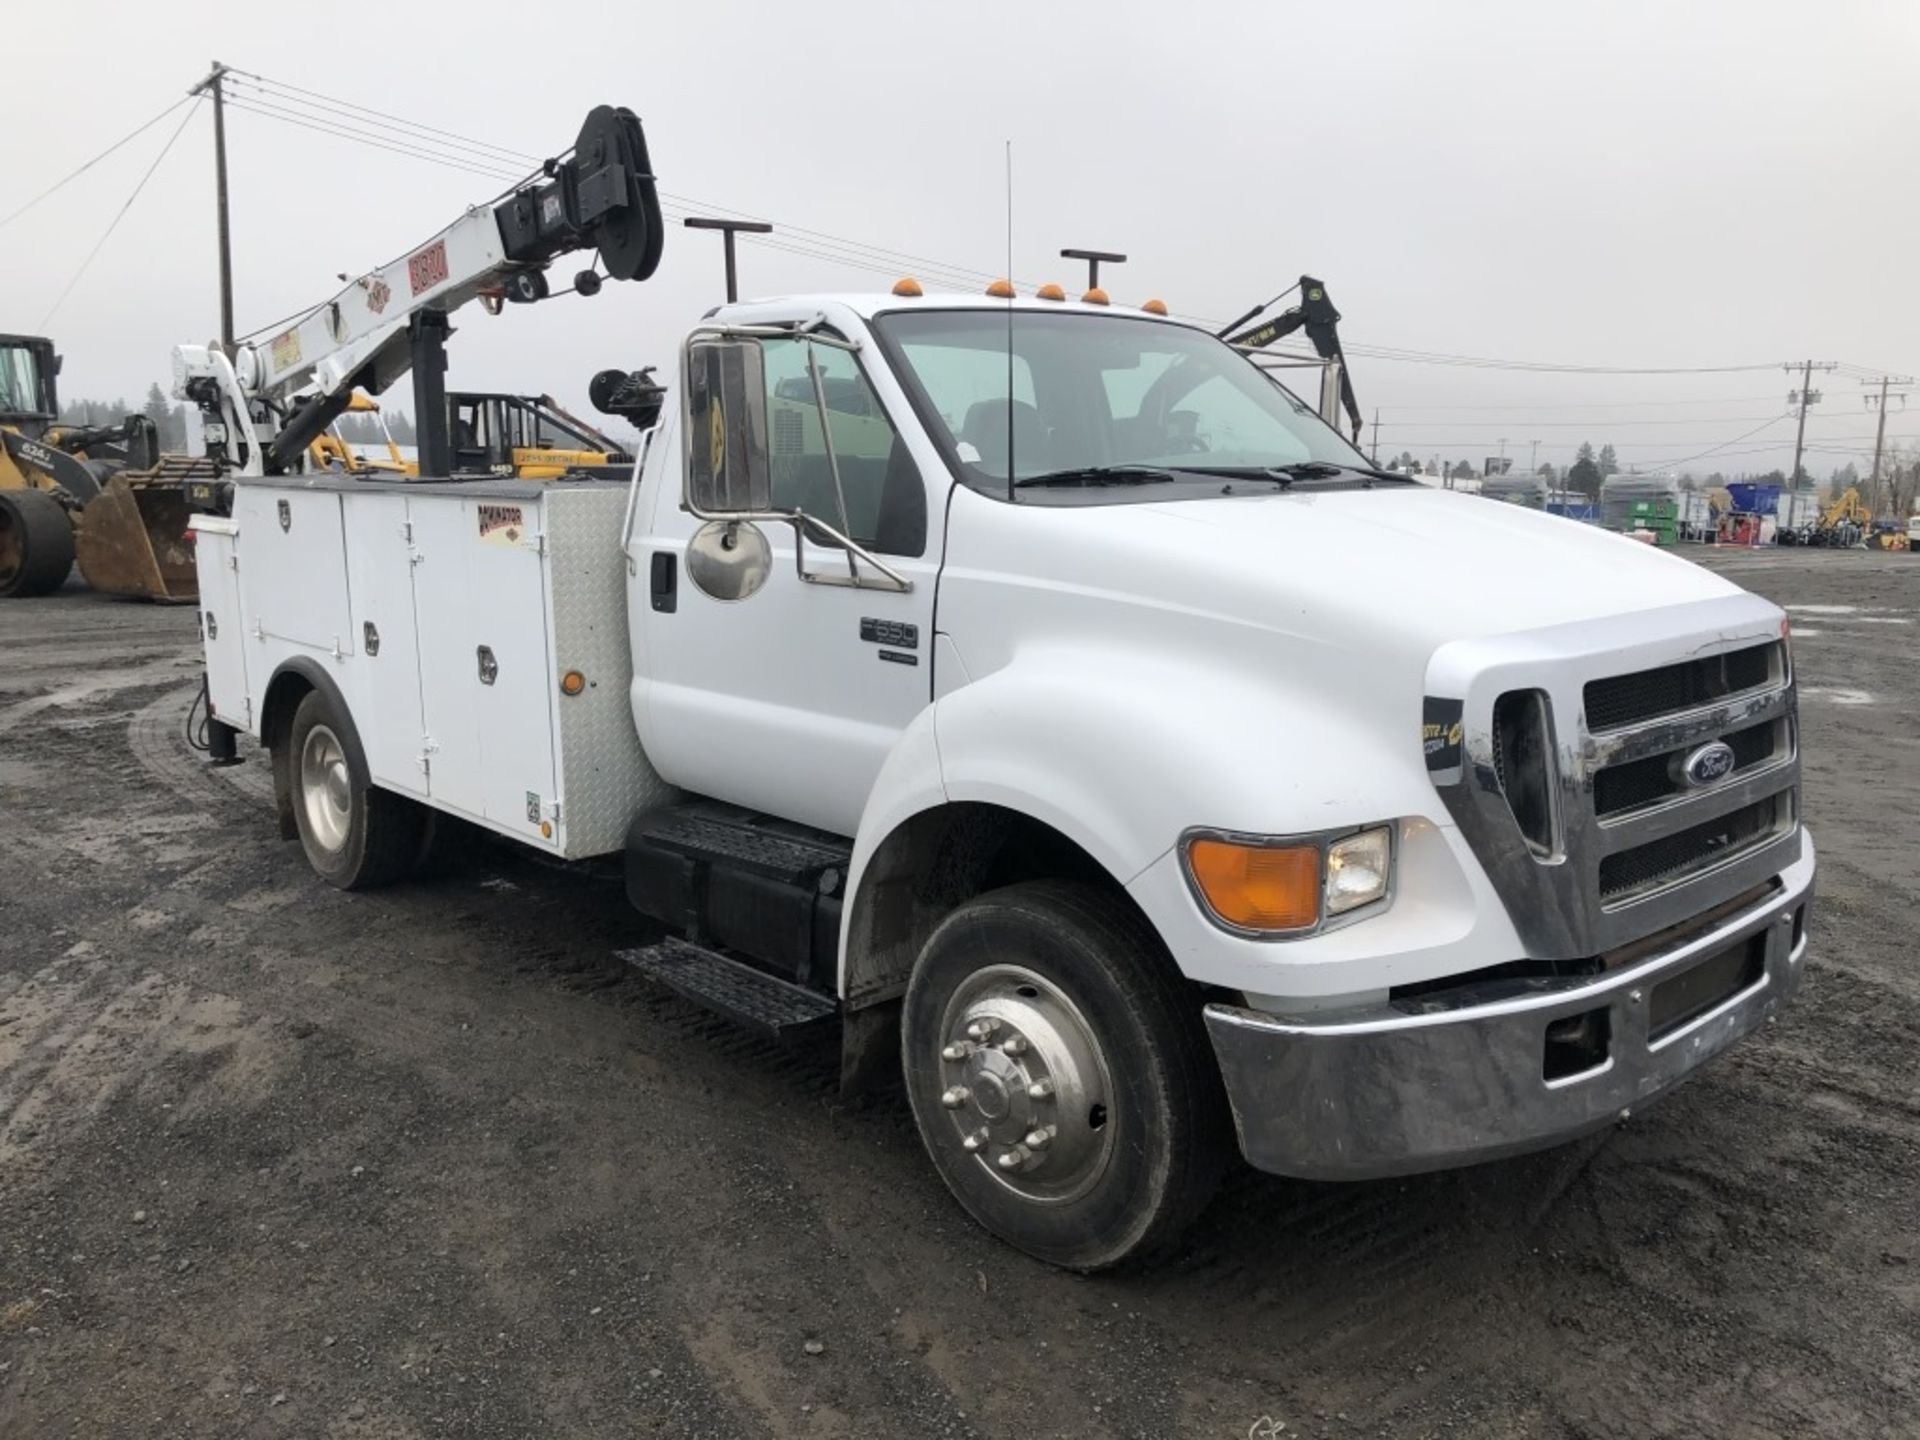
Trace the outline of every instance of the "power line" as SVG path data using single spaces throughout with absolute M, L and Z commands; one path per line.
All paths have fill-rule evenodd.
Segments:
M 411 158 L 421 160 L 497 180 L 509 179 L 508 171 L 484 167 L 464 160 L 372 137 L 366 133 L 340 127 L 308 117 L 263 106 L 252 100 L 229 97 L 227 103 L 237 109 Z
M 1391 405 L 1380 407 L 1387 412 L 1489 410 L 1504 412 L 1639 408 L 1748 403 L 1777 400 L 1776 393 L 1754 395 L 1600 402 L 1544 402 L 1536 404 L 1454 404 L 1402 406 Z M 1521 423 L 1543 423 L 1529 420 Z
M 108 239 L 135 202 L 150 179 L 192 119 L 198 103 L 196 98 L 188 111 L 117 212 L 39 324 L 38 329 L 45 332 L 54 315 L 64 303 Z
M 1556 421 L 1530 420 L 1523 422 L 1535 428 L 1577 428 L 1594 431 L 1620 427 L 1691 425 L 1726 423 L 1743 423 L 1763 418 L 1751 415 L 1722 417 L 1696 415 L 1676 418 L 1634 419 L 1613 419 Z M 1503 421 L 1484 418 L 1457 422 L 1419 420 L 1402 422 L 1382 421 L 1383 428 L 1473 428 L 1484 432 L 1489 426 L 1498 427 Z
M 355 103 L 246 71 L 232 71 L 249 79 L 295 95 L 309 97 L 335 108 L 356 111 L 400 127 L 417 130 L 448 139 L 493 150 L 508 160 L 537 165 L 542 163 L 542 157 L 495 145 Z
M 506 165 L 540 165 L 539 157 L 253 72 L 235 71 L 254 83 L 249 103 L 276 119 L 422 160 L 503 180 Z M 939 283 L 971 288 L 996 277 L 993 272 L 778 221 L 778 238 L 753 242 L 770 249 L 876 273 L 921 270 Z M 1690 375 L 1750 373 L 1777 369 L 1779 362 L 1710 366 L 1619 366 L 1502 358 L 1349 342 L 1347 353 L 1384 362 L 1569 375 Z M 663 212 L 706 212 L 762 221 L 771 217 L 662 189 Z M 1184 317 L 1205 324 L 1204 317 Z
M 183 106 L 191 103 L 193 97 L 189 96 L 177 101 L 130 132 L 0 220 L 1 228 L 23 215 L 89 169 L 112 154 Z

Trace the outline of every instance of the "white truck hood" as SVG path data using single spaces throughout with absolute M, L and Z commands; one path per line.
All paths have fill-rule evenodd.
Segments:
M 989 520 L 1005 571 L 1023 571 L 1050 584 L 1099 589 L 1107 599 L 1213 613 L 1220 618 L 1318 641 L 1393 642 L 1426 652 L 1447 641 L 1527 630 L 1738 594 L 1738 587 L 1673 554 L 1571 521 L 1480 497 L 1418 488 L 1386 488 L 1049 508 L 981 502 L 1003 513 Z M 949 564 L 968 566 L 970 545 L 949 552 Z

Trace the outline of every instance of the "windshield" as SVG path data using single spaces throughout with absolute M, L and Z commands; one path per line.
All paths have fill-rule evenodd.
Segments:
M 20 345 L 0 346 L 0 414 L 20 416 L 40 416 L 48 413 L 43 390 L 38 359 L 32 348 Z
M 877 317 L 874 328 L 900 361 L 923 415 L 963 480 L 993 494 L 1007 492 L 1009 449 L 1016 479 L 1128 466 L 1213 473 L 1315 463 L 1364 467 L 1365 459 L 1316 414 L 1221 340 L 1182 326 L 1120 316 L 1013 311 L 1010 347 L 1008 315 L 984 310 L 896 312 Z

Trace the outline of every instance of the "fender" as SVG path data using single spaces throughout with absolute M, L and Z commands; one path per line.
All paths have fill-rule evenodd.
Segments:
M 841 938 L 842 993 L 862 988 L 850 982 L 876 967 L 855 931 L 873 862 L 887 840 L 916 816 L 946 804 L 975 802 L 1022 814 L 1055 830 L 1085 851 L 1120 887 L 1128 886 L 1172 850 L 1183 832 L 1195 825 L 1263 834 L 1298 833 L 1422 816 L 1441 828 L 1453 825 L 1427 777 L 1420 751 L 1417 707 L 1401 718 L 1338 709 L 1342 697 L 1263 675 L 1251 666 L 1225 667 L 1201 657 L 1111 649 L 1080 639 L 1075 645 L 1028 645 L 1002 669 L 946 694 L 914 721 L 890 755 L 867 798 L 846 889 L 852 900 Z M 1134 891 L 1163 935 L 1178 921 L 1158 910 L 1152 887 Z M 901 956 L 877 963 L 882 973 L 897 973 Z
M 1413 815 L 1450 823 L 1420 759 L 1418 707 L 1409 702 L 1405 716 L 1355 708 L 1352 696 L 1247 664 L 1224 665 L 1216 657 L 1082 643 L 1023 647 L 1012 664 L 938 702 L 936 724 L 943 785 L 950 800 L 984 800 L 1024 810 L 1076 840 L 1124 885 L 1134 879 L 1196 825 L 1263 835 L 1301 833 Z

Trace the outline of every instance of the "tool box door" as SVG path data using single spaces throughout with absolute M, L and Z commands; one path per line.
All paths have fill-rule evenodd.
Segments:
M 260 627 L 263 637 L 280 639 L 336 655 L 354 654 L 356 640 L 350 629 L 341 495 L 327 491 L 297 489 L 269 480 L 240 483 L 236 488 L 234 515 L 247 539 L 248 594 L 253 610 L 247 621 Z
M 353 634 L 356 641 L 361 740 L 375 781 L 384 787 L 420 795 L 428 794 L 427 755 L 415 627 L 412 546 L 406 496 L 388 493 L 345 495 L 347 533 L 353 538 L 347 556 Z
M 422 698 L 433 751 L 429 784 L 433 797 L 518 839 L 551 847 L 557 840 L 551 809 L 556 794 L 544 570 L 538 537 L 539 503 L 442 496 L 410 499 L 416 545 L 423 555 L 414 575 Z
M 194 525 L 194 543 L 199 590 L 199 627 L 204 650 L 211 716 L 228 725 L 251 732 L 254 727 L 245 666 L 246 649 L 237 565 L 238 532 L 232 519 L 202 515 Z

